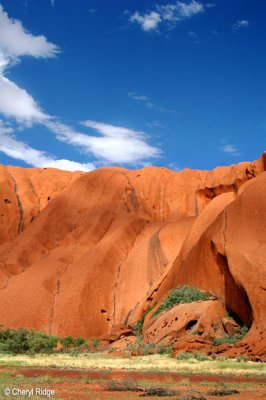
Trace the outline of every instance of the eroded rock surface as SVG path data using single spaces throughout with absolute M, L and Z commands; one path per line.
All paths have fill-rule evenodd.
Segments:
M 116 326 L 130 327 L 137 321 L 148 306 L 159 302 L 169 289 L 185 283 L 213 292 L 222 300 L 219 304 L 234 313 L 238 319 L 251 328 L 238 352 L 244 349 L 260 356 L 265 352 L 265 323 L 264 318 L 266 286 L 265 279 L 266 239 L 266 191 L 265 154 L 258 161 L 217 168 L 212 171 L 193 171 L 186 169 L 177 173 L 163 168 L 148 167 L 137 171 L 131 171 L 120 168 L 104 168 L 88 173 L 70 173 L 50 169 L 46 170 L 0 167 L 0 210 L 1 214 L 0 247 L 0 322 L 6 327 L 17 328 L 21 326 L 41 330 L 51 334 L 81 336 L 87 338 L 111 335 Z
M 151 316 L 147 324 L 145 324 L 143 332 L 143 339 L 144 343 L 151 343 L 167 345 L 174 343 L 179 337 L 191 335 L 199 336 L 203 339 L 213 339 L 218 335 L 222 335 L 224 332 L 222 321 L 225 311 L 223 305 L 218 300 L 207 300 L 205 301 L 199 301 L 188 304 L 180 304 L 159 314 L 155 317 Z

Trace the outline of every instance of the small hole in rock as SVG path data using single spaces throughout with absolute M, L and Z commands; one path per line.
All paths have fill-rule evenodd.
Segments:
M 185 330 L 189 330 L 190 329 L 195 325 L 197 324 L 198 320 L 192 320 L 190 321 L 189 321 L 185 328 Z
M 103 309 L 101 309 L 101 313 L 103 314 L 107 313 L 107 311 Z

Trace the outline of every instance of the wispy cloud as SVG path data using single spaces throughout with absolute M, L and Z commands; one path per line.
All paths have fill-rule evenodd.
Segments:
M 138 24 L 143 31 L 148 32 L 154 31 L 158 30 L 163 23 L 173 28 L 177 23 L 183 20 L 188 19 L 200 13 L 203 13 L 207 7 L 213 5 L 204 6 L 204 4 L 195 0 L 193 0 L 188 3 L 186 2 L 178 1 L 164 5 L 156 5 L 154 10 L 150 10 L 143 14 L 137 11 L 130 15 L 129 20 L 131 23 Z
M 95 8 L 89 8 L 89 14 L 92 15 L 96 14 L 98 10 Z
M 35 124 L 41 124 L 55 134 L 55 138 L 79 149 L 83 153 L 93 157 L 96 163 L 104 165 L 108 163 L 117 164 L 140 164 L 149 159 L 160 155 L 160 149 L 147 143 L 148 137 L 145 132 L 141 132 L 89 120 L 82 123 L 84 127 L 92 129 L 101 136 L 90 135 L 80 132 L 61 122 L 55 117 L 50 115 L 43 110 L 26 90 L 19 87 L 5 76 L 5 71 L 15 63 L 19 61 L 22 56 L 29 56 L 43 58 L 54 57 L 59 51 L 58 47 L 52 43 L 48 42 L 44 36 L 34 36 L 25 29 L 20 21 L 10 19 L 0 5 L 0 113 L 9 121 L 16 121 L 20 129 Z M 59 160 L 43 151 L 32 148 L 14 136 L 15 130 L 2 124 L 0 133 L 1 145 L 0 151 L 11 157 L 22 160 L 30 165 L 42 167 L 47 166 L 71 170 L 77 169 L 89 171 L 95 167 L 94 161 L 83 164 L 68 160 Z
M 241 154 L 235 145 L 229 144 L 225 144 L 227 145 L 222 146 L 222 148 L 221 148 L 223 152 L 229 154 L 233 156 L 236 156 Z
M 127 128 L 90 120 L 84 121 L 80 123 L 83 127 L 90 128 L 102 136 L 97 136 L 89 135 L 75 130 L 67 125 L 66 125 L 51 118 L 44 121 L 43 124 L 50 130 L 56 134 L 57 140 L 67 143 L 77 148 L 83 153 L 94 157 L 97 163 L 102 165 L 113 164 L 133 164 L 131 165 L 141 164 L 145 160 L 156 157 L 159 157 L 161 153 L 160 149 L 147 143 L 148 136 L 145 132 L 137 131 Z
M 95 165 L 92 163 L 80 163 L 72 161 L 65 159 L 57 159 L 53 156 L 43 151 L 38 150 L 31 147 L 21 141 L 17 140 L 14 135 L 12 127 L 6 127 L 0 119 L 0 151 L 10 157 L 24 162 L 29 165 L 40 168 L 46 167 L 55 168 L 71 171 L 76 171 L 76 170 L 89 172 L 88 171 L 95 169 Z
M 250 21 L 248 20 L 237 20 L 232 26 L 233 33 L 234 31 L 235 33 L 242 29 L 248 29 L 250 26 Z
M 200 43 L 200 41 L 197 33 L 193 31 L 189 31 L 188 33 L 188 37 L 189 36 L 193 39 L 193 43 L 196 44 Z
M 200 2 L 193 0 L 189 3 L 185 3 L 180 1 L 178 1 L 174 4 L 169 4 L 165 5 L 157 6 L 157 8 L 161 13 L 163 17 L 163 19 L 171 21 L 179 21 L 181 20 L 190 18 L 196 14 L 204 12 L 204 5 Z
M 24 28 L 20 21 L 9 18 L 1 4 L 0 6 L 0 72 L 3 72 L 4 68 L 17 61 L 22 56 L 30 56 L 38 58 L 45 58 L 54 57 L 59 52 L 59 48 L 55 44 L 48 42 L 46 38 L 42 35 L 38 36 L 34 36 Z
M 115 126 L 105 123 L 88 120 L 81 123 L 86 127 L 92 129 L 101 135 L 100 137 L 96 136 L 80 135 L 74 139 L 84 148 L 87 148 L 94 156 L 103 161 L 118 164 L 124 163 L 129 164 L 141 163 L 144 160 L 160 156 L 161 153 L 159 148 L 152 146 L 147 143 L 147 134 L 141 131 L 137 131 L 123 127 Z
M 154 30 L 156 30 L 158 26 L 162 21 L 162 17 L 160 13 L 153 11 L 152 11 L 142 15 L 138 12 L 136 12 L 130 16 L 130 22 L 132 23 L 136 23 L 140 25 L 141 29 L 147 32 Z
M 27 92 L 26 90 L 19 88 L 16 84 L 0 74 L 0 112 L 6 116 L 15 118 L 19 122 L 23 124 L 30 125 L 34 122 L 41 122 L 47 118 L 47 116 L 40 108 L 31 96 Z
M 175 172 L 177 172 L 181 170 L 182 169 L 184 168 L 182 167 L 176 163 L 169 163 L 168 166 L 169 169 Z
M 31 96 L 23 89 L 19 88 L 16 84 L 5 77 L 5 71 L 15 63 L 19 61 L 22 56 L 31 56 L 37 58 L 48 58 L 55 57 L 60 50 L 55 44 L 48 42 L 44 36 L 34 36 L 24 28 L 20 21 L 11 19 L 0 4 L 0 112 L 9 117 L 13 117 L 28 124 L 32 122 L 44 119 L 46 116 Z
M 51 6 L 54 7 L 55 5 L 55 1 L 53 0 L 51 0 Z
M 135 92 L 129 92 L 128 95 L 130 98 L 150 109 L 160 112 L 165 113 L 169 112 L 169 110 L 165 108 L 155 104 L 152 102 L 150 100 L 147 96 L 141 95 L 139 95 Z

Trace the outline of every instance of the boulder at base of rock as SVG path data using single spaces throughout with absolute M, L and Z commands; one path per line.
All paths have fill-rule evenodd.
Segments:
M 152 343 L 164 345 L 168 345 L 180 337 L 193 334 L 204 339 L 209 339 L 224 333 L 222 322 L 225 312 L 224 306 L 217 300 L 208 300 L 204 301 L 199 301 L 188 304 L 180 304 L 159 314 L 155 317 L 150 317 L 148 325 L 145 325 L 143 332 L 143 343 Z

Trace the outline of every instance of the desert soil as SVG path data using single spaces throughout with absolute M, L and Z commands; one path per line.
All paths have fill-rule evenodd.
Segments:
M 138 386 L 146 388 L 151 388 L 162 387 L 166 389 L 176 390 L 179 393 L 174 397 L 160 397 L 162 399 L 172 398 L 181 400 L 189 391 L 193 390 L 194 395 L 208 400 L 220 398 L 207 392 L 224 387 L 237 390 L 240 394 L 227 395 L 225 398 L 229 400 L 259 400 L 266 399 L 266 377 L 238 376 L 198 375 L 174 373 L 157 373 L 133 371 L 110 370 L 92 371 L 68 368 L 64 369 L 56 367 L 52 368 L 44 367 L 40 368 L 30 367 L 18 367 L 2 366 L 0 369 L 0 386 L 1 392 L 0 399 L 8 399 L 3 393 L 4 387 L 16 387 L 28 389 L 32 387 L 36 387 L 49 388 L 55 390 L 56 395 L 54 399 L 89 400 L 138 399 L 142 392 L 122 391 L 113 391 L 109 390 L 110 382 L 132 383 L 137 382 Z M 147 399 L 155 399 L 159 397 L 150 396 Z M 16 399 L 26 398 L 17 396 Z

